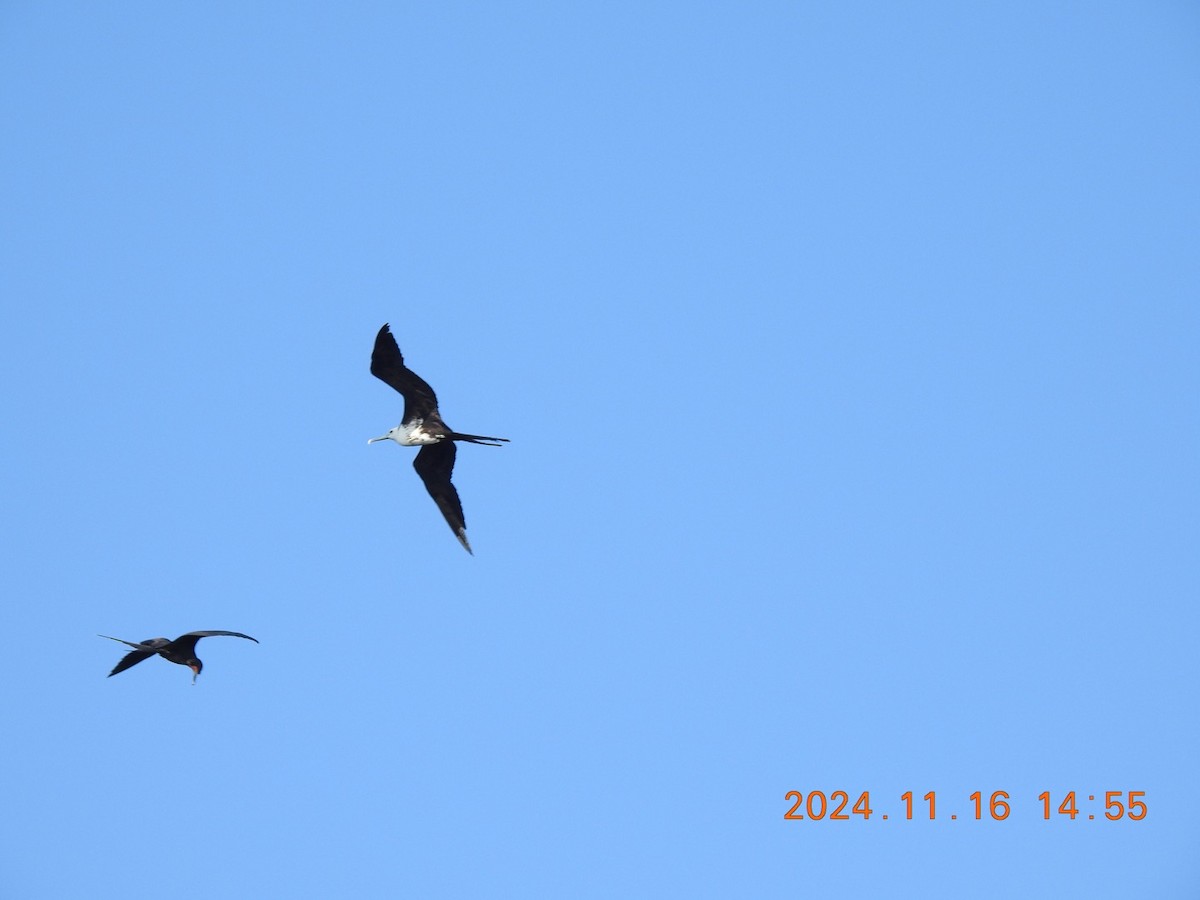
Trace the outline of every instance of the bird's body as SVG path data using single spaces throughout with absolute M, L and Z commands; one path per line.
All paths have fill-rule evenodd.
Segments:
M 410 422 L 403 423 L 394 429 L 397 433 L 390 438 L 402 446 L 424 446 L 438 443 L 442 438 L 424 427 L 424 420 L 416 419 Z
M 245 634 L 220 630 L 190 632 L 173 640 L 162 637 L 150 639 L 136 643 L 103 635 L 99 636 L 122 643 L 135 649 L 121 659 L 109 674 L 109 678 L 157 654 L 171 662 L 190 667 L 193 672 L 193 685 L 204 665 L 195 655 L 196 644 L 200 638 L 214 636 L 234 636 L 251 640 L 258 643 L 257 639 Z
M 402 446 L 416 446 L 421 448 L 414 460 L 414 467 L 457 538 L 469 553 L 473 553 L 466 537 L 465 520 L 459 495 L 451 480 L 457 452 L 455 441 L 497 446 L 508 439 L 455 432 L 447 426 L 441 417 L 435 392 L 426 382 L 408 368 L 388 324 L 384 324 L 377 334 L 370 367 L 371 372 L 404 396 L 405 402 L 402 422 L 383 435 L 370 439 L 368 443 L 391 440 Z

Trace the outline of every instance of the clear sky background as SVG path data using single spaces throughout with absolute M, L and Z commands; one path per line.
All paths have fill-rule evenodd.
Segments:
M 0 5 L 0 139 L 5 631 L 0 897 L 249 897 L 1194 897 L 1200 894 L 1198 523 L 1200 275 L 1200 11 L 1194 3 L 34 3 Z M 456 429 L 511 438 L 503 448 L 462 447 L 456 475 L 476 556 L 463 552 L 411 469 L 412 450 L 365 443 L 398 422 L 403 399 L 367 372 L 373 336 L 385 321 Z M 123 650 L 97 633 L 137 640 L 198 629 L 236 629 L 261 640 L 206 639 L 200 679 L 157 658 L 107 680 Z M 784 821 L 790 791 L 870 792 L 871 819 Z M 1145 791 L 1146 819 L 1105 821 L 1103 792 Z M 1080 816 L 1042 819 L 1041 792 L 1077 792 Z M 1010 794 L 1008 820 L 987 817 L 992 791 Z

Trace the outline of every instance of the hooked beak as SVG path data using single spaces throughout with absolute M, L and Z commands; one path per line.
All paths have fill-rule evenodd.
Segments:
M 390 436 L 385 434 L 381 436 L 372 438 L 367 441 L 368 445 L 369 444 L 376 442 L 388 440 Z
M 196 680 L 200 672 L 200 667 L 193 665 L 189 666 L 193 672 L 193 679 L 192 683 L 193 687 L 196 683 Z

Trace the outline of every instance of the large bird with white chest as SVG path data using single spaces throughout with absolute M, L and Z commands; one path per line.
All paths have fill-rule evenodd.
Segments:
M 389 325 L 385 323 L 377 334 L 370 366 L 370 372 L 403 395 L 405 400 L 402 422 L 383 435 L 369 439 L 368 443 L 391 440 L 402 446 L 417 446 L 421 448 L 414 459 L 414 467 L 451 529 L 465 549 L 473 555 L 466 533 L 465 519 L 459 495 L 451 480 L 457 452 L 454 442 L 458 441 L 497 447 L 508 439 L 455 432 L 447 426 L 441 417 L 435 392 L 426 382 L 407 367 Z

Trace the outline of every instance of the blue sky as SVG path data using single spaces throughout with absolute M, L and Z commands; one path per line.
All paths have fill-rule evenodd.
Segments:
M 1194 897 L 1200 885 L 1196 707 L 1200 170 L 1200 14 L 1191 3 L 108 4 L 10 2 L 0 7 L 0 285 L 6 308 L 3 351 L 6 734 L 0 896 L 121 898 L 180 880 L 194 897 L 626 897 L 965 896 Z M 365 442 L 398 422 L 402 399 L 367 372 L 373 335 L 385 320 L 455 429 L 510 438 L 504 448 L 462 447 L 456 472 L 475 556 L 460 549 L 411 469 L 411 450 Z M 107 680 L 122 650 L 97 633 L 136 640 L 198 629 L 236 629 L 261 641 L 204 640 L 202 677 L 157 659 Z M 784 821 L 787 791 L 871 793 L 871 819 Z M 1145 791 L 1146 819 L 1105 821 L 1103 792 Z M 974 822 L 970 794 L 1009 793 L 1009 818 Z M 1077 792 L 1081 815 L 1042 820 L 1041 792 Z M 925 792 L 937 792 L 937 820 L 923 819 Z

